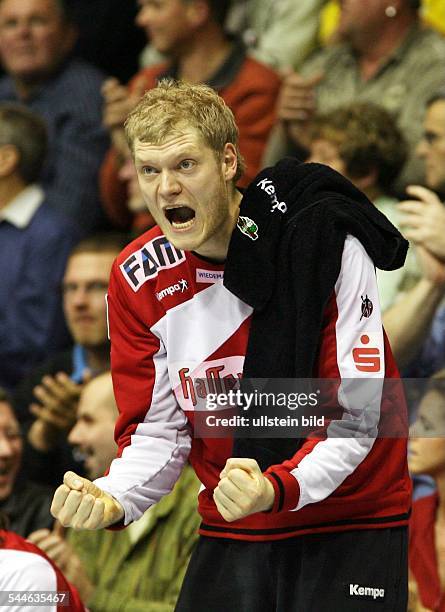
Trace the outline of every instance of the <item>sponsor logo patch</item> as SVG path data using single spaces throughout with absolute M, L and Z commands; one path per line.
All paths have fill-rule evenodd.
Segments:
M 380 351 L 378 347 L 368 347 L 370 340 L 369 335 L 363 334 L 360 338 L 361 343 L 365 346 L 355 348 L 352 350 L 352 354 L 356 369 L 362 372 L 370 372 L 374 373 L 380 371 L 381 366 Z
M 185 279 L 181 279 L 176 283 L 156 293 L 156 298 L 160 301 L 166 297 L 172 295 L 177 292 L 181 292 L 182 293 L 188 289 L 188 284 Z
M 237 226 L 240 231 L 252 240 L 258 240 L 258 226 L 253 220 L 248 217 L 243 216 L 239 216 L 237 223 Z
M 363 317 L 368 318 L 372 315 L 373 309 L 373 304 L 371 300 L 369 299 L 367 293 L 365 296 L 361 296 L 362 303 L 361 306 L 361 314 L 360 321 L 361 321 Z
M 137 292 L 148 280 L 156 277 L 160 269 L 175 267 L 185 260 L 185 256 L 184 252 L 177 249 L 162 235 L 149 242 L 140 249 L 129 256 L 125 262 L 120 265 L 120 268 L 124 277 L 134 292 Z
M 224 271 L 216 271 L 200 269 L 196 269 L 196 282 L 205 283 L 215 283 L 223 280 L 224 275 Z
M 362 586 L 358 584 L 354 584 L 350 583 L 347 587 L 347 594 L 351 597 L 355 597 L 363 599 L 371 599 L 375 600 L 378 599 L 382 600 L 385 596 L 385 589 L 377 587 Z

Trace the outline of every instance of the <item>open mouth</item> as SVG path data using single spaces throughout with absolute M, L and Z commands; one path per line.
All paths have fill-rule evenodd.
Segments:
M 174 229 L 181 230 L 186 230 L 190 228 L 194 224 L 195 218 L 195 211 L 187 206 L 177 206 L 166 208 L 164 212 L 167 219 L 170 223 Z

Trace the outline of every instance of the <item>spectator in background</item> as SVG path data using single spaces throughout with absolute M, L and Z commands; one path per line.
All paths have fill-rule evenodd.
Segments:
M 407 148 L 406 143 L 391 114 L 378 105 L 368 102 L 356 102 L 315 118 L 311 130 L 308 162 L 324 163 L 344 175 L 356 185 L 395 226 L 399 228 L 399 213 L 396 207 L 398 200 L 390 195 L 395 180 L 401 171 L 407 156 Z M 395 300 L 399 291 L 403 291 L 417 282 L 420 274 L 413 250 L 410 249 L 404 267 L 393 271 L 377 270 L 377 275 L 381 309 L 385 311 Z
M 427 188 L 418 185 L 408 187 L 407 192 L 413 199 L 402 202 L 399 206 L 401 226 L 407 238 L 415 245 L 422 276 L 418 283 L 385 313 L 384 324 L 399 367 L 406 368 L 406 374 L 413 377 L 428 377 L 445 366 L 445 207 L 441 199 L 445 194 L 445 88 L 429 99 L 424 124 L 424 135 L 417 148 L 417 153 L 425 162 Z
M 97 69 L 82 61 L 71 58 L 70 54 L 76 41 L 76 32 L 68 17 L 63 0 L 0 0 L 0 58 L 7 74 L 0 79 L 0 100 L 20 102 L 39 114 L 46 121 L 49 134 L 49 155 L 45 165 L 42 181 L 53 207 L 71 217 L 86 234 L 101 224 L 104 219 L 98 196 L 97 174 L 109 142 L 107 135 L 101 124 L 101 116 L 103 100 L 100 91 L 104 76 Z
M 287 76 L 281 89 L 278 107 L 279 124 L 273 134 L 265 158 L 267 165 L 275 161 L 291 148 L 296 147 L 300 150 L 306 146 L 310 124 L 315 112 L 325 113 L 356 100 L 380 103 L 397 118 L 399 127 L 413 150 L 421 135 L 421 123 L 427 101 L 443 82 L 443 70 L 445 63 L 445 39 L 435 31 L 420 26 L 418 16 L 418 0 L 374 0 L 370 3 L 359 0 L 342 0 L 340 22 L 338 32 L 341 42 L 318 52 L 304 63 L 299 73 L 294 73 Z M 422 180 L 422 166 L 413 152 L 398 182 L 398 188 Z
M 126 237 L 114 234 L 104 234 L 85 239 L 73 250 L 68 260 L 62 284 L 63 304 L 66 321 L 74 342 L 73 348 L 54 356 L 26 378 L 16 391 L 14 399 L 15 406 L 22 422 L 26 424 L 28 444 L 25 450 L 25 464 L 27 472 L 37 481 L 50 484 L 57 483 L 65 471 L 77 465 L 65 439 L 75 420 L 78 400 L 84 380 L 109 368 L 110 350 L 107 329 L 105 297 L 113 261 L 126 243 Z M 30 420 L 29 407 L 36 418 L 31 424 Z
M 267 64 L 279 71 L 290 68 L 298 68 L 317 44 L 320 11 L 328 0 L 306 0 L 300 3 L 293 0 L 247 0 L 247 29 L 244 33 L 244 38 L 249 46 L 249 53 L 258 60 Z
M 24 537 L 36 529 L 52 527 L 53 522 L 49 510 L 53 492 L 51 488 L 36 484 L 19 474 L 21 466 L 23 448 L 22 435 L 19 424 L 14 414 L 10 398 L 5 391 L 0 388 L 0 511 L 7 516 L 10 529 L 20 535 Z
M 241 37 L 246 45 L 249 55 L 280 72 L 291 67 L 298 68 L 310 53 L 317 45 L 321 9 L 329 0 L 304 0 L 304 2 L 295 2 L 295 0 L 272 0 L 233 0 L 225 22 L 225 29 L 230 33 Z M 142 66 L 148 66 L 166 59 L 154 49 L 153 44 L 148 44 L 141 57 Z
M 67 331 L 64 322 L 59 288 L 69 252 L 79 237 L 66 219 L 50 207 L 47 194 L 38 184 L 47 148 L 47 134 L 43 121 L 25 108 L 9 104 L 0 104 L 0 342 L 0 385 L 10 389 L 14 388 L 28 371 L 42 361 L 51 353 L 68 344 Z
M 410 536 L 409 555 L 410 569 L 416 583 L 411 590 L 413 595 L 417 595 L 422 605 L 435 612 L 445 612 L 445 592 L 443 578 L 445 574 L 445 558 L 443 554 L 443 544 L 445 540 L 445 370 L 441 370 L 430 379 L 427 390 L 421 402 L 417 419 L 411 430 L 409 465 L 411 473 L 415 475 L 430 475 L 434 480 L 438 489 L 433 493 L 416 500 L 413 505 L 410 527 Z M 412 605 L 413 612 L 424 609 Z
M 63 537 L 59 531 L 39 530 L 30 536 L 30 541 L 36 544 L 59 566 L 66 576 L 77 588 L 82 598 L 92 612 L 144 612 L 151 610 L 161 612 L 173 612 L 191 552 L 196 542 L 200 518 L 197 512 L 197 499 L 199 482 L 189 465 L 184 470 L 174 490 L 124 531 L 110 531 L 102 530 L 94 532 L 77 531 L 69 529 Z M 93 479 L 101 476 L 115 457 L 117 448 L 113 435 L 118 412 L 114 397 L 110 372 L 106 372 L 89 382 L 82 391 L 76 423 L 69 436 L 69 441 L 80 449 L 84 456 L 88 478 Z
M 128 88 L 121 85 L 114 79 L 107 81 L 103 89 L 105 100 L 104 121 L 110 132 L 114 147 L 109 153 L 101 170 L 101 188 L 102 198 L 110 218 L 117 227 L 125 227 L 138 223 L 137 218 L 127 209 L 125 188 L 118 178 L 118 170 L 128 157 L 128 148 L 124 137 L 123 124 L 126 117 L 137 103 L 145 90 L 153 88 L 161 78 L 168 77 L 199 83 L 206 83 L 218 91 L 233 112 L 240 132 L 240 149 L 246 163 L 247 169 L 240 184 L 244 186 L 258 173 L 265 144 L 275 117 L 275 104 L 279 87 L 279 79 L 276 73 L 266 66 L 247 56 L 243 44 L 230 38 L 225 34 L 223 26 L 230 0 L 163 0 L 156 2 L 141 0 L 137 23 L 143 28 L 154 47 L 168 56 L 170 61 L 144 69 L 132 79 Z

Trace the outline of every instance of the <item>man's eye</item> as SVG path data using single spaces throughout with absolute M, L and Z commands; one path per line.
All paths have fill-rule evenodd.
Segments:
M 194 167 L 195 163 L 191 160 L 183 160 L 182 162 L 181 160 L 180 167 L 181 169 L 188 170 Z
M 17 27 L 18 25 L 18 21 L 14 19 L 10 19 L 3 21 L 0 25 L 0 29 L 12 29 Z
M 156 173 L 156 169 L 152 167 L 147 166 L 143 166 L 145 167 L 142 167 L 142 173 L 144 176 L 148 176 L 152 175 Z
M 431 145 L 435 144 L 438 139 L 439 139 L 439 135 L 435 133 L 431 132 L 425 132 L 424 134 L 424 138 L 427 142 L 427 143 Z

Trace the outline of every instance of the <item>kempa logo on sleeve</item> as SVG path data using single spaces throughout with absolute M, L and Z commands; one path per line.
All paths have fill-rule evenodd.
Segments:
M 182 279 L 177 283 L 166 288 L 155 294 L 159 302 L 166 297 L 172 295 L 177 292 L 181 292 L 182 293 L 188 289 L 188 282 L 184 279 Z
M 287 204 L 283 201 L 284 202 L 279 202 L 276 192 L 275 186 L 274 186 L 272 181 L 267 178 L 263 178 L 258 184 L 257 182 L 257 187 L 259 187 L 268 194 L 271 198 L 272 203 L 271 212 L 278 210 L 282 213 L 287 213 Z
M 216 271 L 201 269 L 196 269 L 196 282 L 205 283 L 215 283 L 223 280 L 224 276 L 224 271 Z
M 348 594 L 353 597 L 367 598 L 378 599 L 383 599 L 385 595 L 385 589 L 383 588 L 361 586 L 358 584 L 348 584 Z

